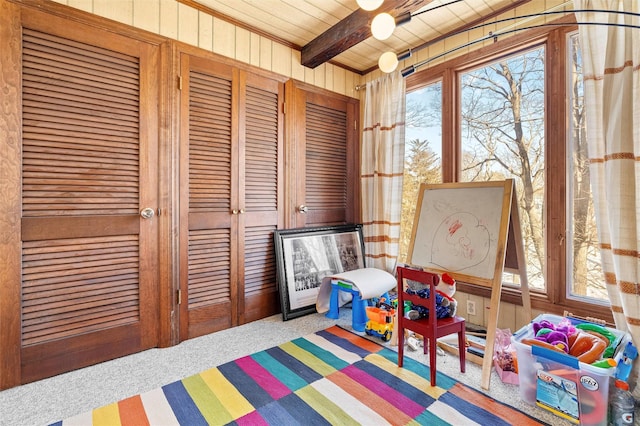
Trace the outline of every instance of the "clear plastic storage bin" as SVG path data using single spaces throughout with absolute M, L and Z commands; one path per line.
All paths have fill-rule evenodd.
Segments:
M 532 323 L 515 332 L 511 339 L 517 353 L 520 395 L 523 400 L 532 405 L 537 405 L 575 423 L 586 425 L 606 425 L 610 378 L 615 375 L 616 368 L 601 368 L 581 362 L 574 356 L 537 346 L 521 343 L 522 339 L 533 338 L 534 334 Z M 618 330 L 608 328 L 620 341 L 614 357 L 618 362 L 623 348 L 630 339 L 629 335 Z M 549 314 L 541 314 L 533 322 L 545 320 L 557 325 L 566 318 Z M 585 321 L 569 319 L 574 325 Z

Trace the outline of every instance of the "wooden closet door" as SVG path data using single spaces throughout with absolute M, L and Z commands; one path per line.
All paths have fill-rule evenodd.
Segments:
M 284 84 L 274 79 L 242 71 L 240 75 L 240 96 L 239 149 L 242 166 L 240 167 L 241 179 L 239 201 L 241 210 L 238 240 L 241 263 L 238 280 L 243 296 L 241 302 L 239 323 L 246 323 L 280 312 L 276 271 L 275 252 L 273 232 L 282 226 L 284 219 L 283 196 L 284 175 L 283 138 L 283 118 Z
M 279 312 L 273 233 L 283 222 L 282 203 L 282 111 L 284 86 L 282 82 L 230 66 L 205 57 L 182 53 L 180 57 L 180 71 L 182 83 L 180 108 L 181 160 L 181 275 L 180 333 L 181 340 L 202 335 L 268 316 Z
M 181 248 L 180 303 L 180 341 L 237 325 L 237 261 L 237 233 L 239 210 L 237 197 L 238 177 L 238 162 L 237 139 L 237 113 L 238 93 L 236 71 L 230 66 L 182 52 L 180 56 L 181 99 L 180 104 L 180 177 L 181 185 L 180 244 Z
M 287 84 L 287 116 L 288 142 L 287 147 L 288 163 L 292 165 L 292 178 L 289 182 L 292 196 L 289 200 L 289 228 L 321 226 L 357 222 L 360 217 L 358 119 L 359 115 L 358 100 L 291 80 Z
M 157 97 L 158 67 L 157 47 L 51 16 L 25 12 L 22 33 L 22 215 L 21 346 L 22 382 L 27 382 L 154 347 L 158 343 L 157 180 Z M 146 207 L 154 216 L 144 220 L 139 212 Z

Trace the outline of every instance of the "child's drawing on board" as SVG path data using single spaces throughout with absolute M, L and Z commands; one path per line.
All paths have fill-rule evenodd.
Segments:
M 444 218 L 438 227 L 433 237 L 431 257 L 431 263 L 449 271 L 462 271 L 480 264 L 486 260 L 491 246 L 491 239 L 489 231 L 475 215 L 469 212 L 456 212 Z

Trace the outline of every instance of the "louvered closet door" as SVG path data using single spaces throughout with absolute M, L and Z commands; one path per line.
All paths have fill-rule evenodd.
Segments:
M 282 223 L 281 202 L 281 149 L 283 84 L 230 66 L 184 53 L 180 58 L 182 83 L 180 111 L 182 149 L 181 156 L 181 241 L 184 268 L 181 274 L 180 334 L 182 340 L 209 333 L 277 313 L 279 309 L 276 278 L 273 233 Z
M 295 137 L 294 149 L 297 153 L 296 160 L 296 179 L 293 184 L 296 188 L 295 214 L 294 227 L 309 227 L 339 224 L 357 221 L 359 206 L 359 177 L 357 133 L 357 100 L 325 91 L 319 92 L 300 83 L 288 83 L 287 90 L 288 102 L 294 103 L 294 117 L 290 117 Z
M 240 188 L 240 205 L 243 213 L 240 213 L 239 241 L 244 242 L 240 248 L 244 265 L 241 269 L 243 276 L 239 277 L 239 283 L 243 288 L 244 300 L 240 310 L 240 323 L 250 322 L 276 313 L 280 310 L 276 277 L 275 252 L 273 232 L 282 225 L 284 216 L 281 199 L 283 181 L 282 124 L 282 104 L 284 96 L 284 85 L 277 81 L 252 74 L 242 73 L 240 87 L 240 151 L 244 165 L 241 169 L 244 184 Z
M 53 18 L 42 24 L 56 30 L 46 31 L 23 28 L 22 229 L 22 276 L 21 335 L 22 381 L 26 382 L 157 346 L 158 337 L 157 218 L 142 219 L 139 210 L 148 207 L 155 213 L 157 206 L 157 111 L 157 60 L 155 49 L 145 44 L 111 34 L 77 27 L 72 23 Z
M 329 105 L 324 105 L 309 98 L 306 103 L 306 137 L 305 156 L 306 162 L 305 179 L 305 203 L 309 210 L 306 219 L 306 225 L 346 222 L 348 180 L 346 178 L 348 169 L 346 144 L 347 136 L 347 114 L 345 110 L 333 108 Z
M 232 214 L 232 209 L 237 209 L 238 168 L 231 165 L 238 162 L 237 143 L 237 90 L 234 86 L 234 70 L 229 66 L 182 53 L 180 61 L 182 84 L 180 110 L 181 144 L 181 245 L 182 253 L 180 323 L 180 336 L 182 340 L 224 329 L 236 324 L 237 298 L 236 273 L 238 258 L 233 254 L 237 252 L 237 240 L 231 236 L 237 234 L 237 214 Z

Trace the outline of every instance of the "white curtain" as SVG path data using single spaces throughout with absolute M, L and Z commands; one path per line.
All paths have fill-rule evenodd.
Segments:
M 366 266 L 385 270 L 393 274 L 399 251 L 400 224 L 404 159 L 405 131 L 405 82 L 399 70 L 366 84 L 363 132 L 361 156 L 361 168 L 363 231 L 365 243 Z
M 602 13 L 577 13 L 577 22 L 608 23 L 612 26 L 594 25 L 579 25 L 579 31 L 583 62 L 585 111 L 587 115 L 586 128 L 590 165 L 591 181 L 604 275 L 616 327 L 631 333 L 636 347 L 640 342 L 640 135 L 640 28 L 640 19 L 636 16 L 600 12 Z M 638 0 L 574 0 L 575 9 L 602 9 L 638 13 L 640 8 Z M 633 387 L 637 381 L 637 368 L 629 379 Z M 633 25 L 637 28 L 622 27 L 618 24 Z M 639 386 L 634 393 L 638 395 Z

